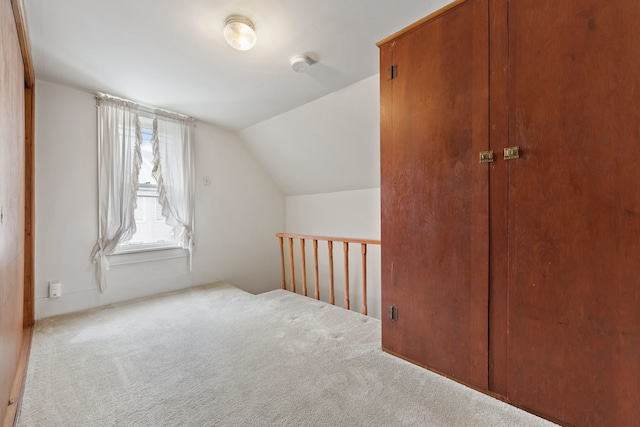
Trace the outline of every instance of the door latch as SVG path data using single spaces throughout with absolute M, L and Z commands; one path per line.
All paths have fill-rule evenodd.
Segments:
M 511 160 L 516 159 L 520 157 L 519 148 L 517 145 L 516 147 L 512 147 L 504 148 L 504 159 L 507 160 Z
M 479 157 L 479 162 L 482 163 L 489 163 L 494 161 L 494 154 L 492 150 L 488 151 L 486 151 L 480 152 Z

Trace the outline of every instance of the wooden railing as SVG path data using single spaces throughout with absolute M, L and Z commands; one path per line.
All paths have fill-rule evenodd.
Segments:
M 381 245 L 380 240 L 317 236 L 282 233 L 278 233 L 281 252 L 282 289 L 288 290 L 286 275 L 285 239 L 288 243 L 288 256 L 289 272 L 292 292 L 297 293 L 294 256 L 294 239 L 299 241 L 301 275 L 302 283 L 302 295 L 308 296 L 306 256 L 306 241 L 311 241 L 313 246 L 314 274 L 314 298 L 320 301 L 320 291 L 318 257 L 318 241 L 327 241 L 329 277 L 329 303 L 335 306 L 333 242 L 342 243 L 344 254 L 344 308 L 350 309 L 349 256 L 349 243 L 360 244 L 362 272 L 362 298 L 361 313 L 366 315 L 368 310 L 367 305 L 367 245 Z

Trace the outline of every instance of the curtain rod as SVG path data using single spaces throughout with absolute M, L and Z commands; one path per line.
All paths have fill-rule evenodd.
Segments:
M 157 115 L 163 116 L 168 118 L 190 122 L 195 122 L 195 118 L 171 111 L 152 107 L 145 105 L 140 104 L 134 101 L 100 92 L 96 92 L 96 97 L 97 101 L 102 100 L 119 102 L 129 104 L 136 109 L 141 112 Z

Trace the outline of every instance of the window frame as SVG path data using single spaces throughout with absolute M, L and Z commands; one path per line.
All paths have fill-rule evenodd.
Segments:
M 186 252 L 177 240 L 164 242 L 126 243 L 119 243 L 112 256 L 151 252 L 175 250 L 180 250 Z M 152 181 L 148 183 L 139 183 L 137 194 L 137 198 L 153 198 L 157 199 L 159 196 L 156 182 Z M 138 113 L 138 117 L 141 130 L 143 129 L 150 130 L 153 134 L 153 126 L 154 116 L 149 114 Z M 152 221 L 157 222 L 161 221 L 166 223 L 165 219 L 159 220 L 156 219 L 156 215 L 154 213 Z

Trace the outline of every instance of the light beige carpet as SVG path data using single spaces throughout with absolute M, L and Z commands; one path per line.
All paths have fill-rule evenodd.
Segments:
M 23 404 L 18 425 L 22 427 L 121 426 L 404 426 L 550 426 L 548 422 L 382 352 L 380 348 L 380 321 L 281 290 L 253 296 L 228 285 L 212 285 L 44 320 L 36 324 Z

